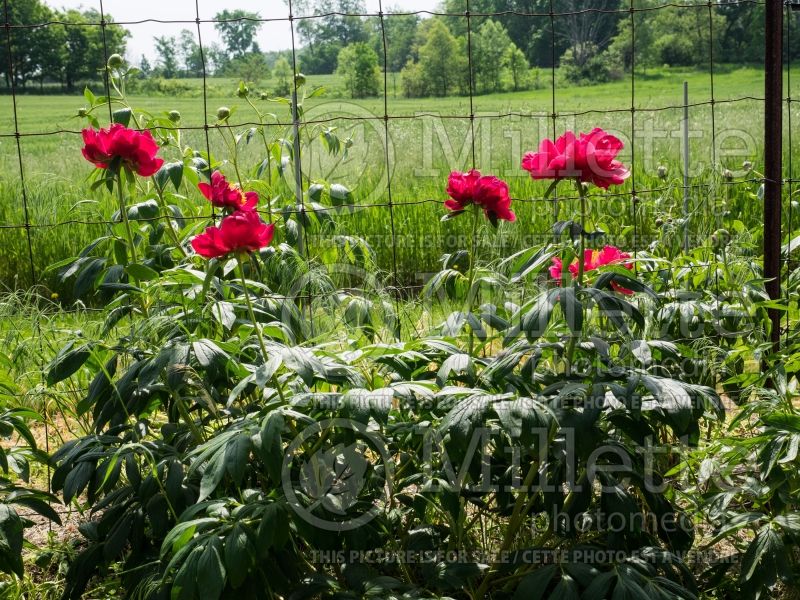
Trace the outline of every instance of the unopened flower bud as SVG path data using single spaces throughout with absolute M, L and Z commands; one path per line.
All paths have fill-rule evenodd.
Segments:
M 718 229 L 712 234 L 711 239 L 713 246 L 718 248 L 727 245 L 730 241 L 731 237 L 729 231 L 725 229 Z
M 728 169 L 724 169 L 722 174 L 724 179 L 729 182 L 733 180 L 734 178 L 732 171 Z
M 122 67 L 124 63 L 123 59 L 121 55 L 116 53 L 109 56 L 107 63 L 108 68 L 113 69 L 118 69 Z
M 655 221 L 655 225 L 658 227 L 662 227 L 664 223 L 663 219 L 659 218 L 658 217 Z
M 751 171 L 753 167 L 753 166 L 751 161 L 744 161 L 742 165 L 743 170 L 747 172 Z
M 306 77 L 305 75 L 301 73 L 297 73 L 295 77 L 295 81 L 297 86 L 301 86 L 305 85 L 306 81 Z
M 641 199 L 637 196 L 633 196 L 632 201 L 634 205 L 638 205 L 641 201 Z
M 249 94 L 249 89 L 248 87 L 244 85 L 240 85 L 238 89 L 237 90 L 237 96 L 240 98 L 246 98 Z
M 665 166 L 661 165 L 657 167 L 657 173 L 659 178 L 664 180 L 667 176 L 667 169 Z
M 79 117 L 85 117 L 87 114 L 87 109 L 84 107 L 80 107 L 82 108 L 79 108 L 77 113 Z
M 264 92 L 263 91 L 260 95 L 260 99 L 263 100 L 267 100 L 268 98 L 268 94 Z
M 223 106 L 217 109 L 216 115 L 218 120 L 223 121 L 230 117 L 230 108 Z
M 173 110 L 168 113 L 168 117 L 170 121 L 174 123 L 178 123 L 181 119 L 181 115 L 179 111 L 175 110 Z

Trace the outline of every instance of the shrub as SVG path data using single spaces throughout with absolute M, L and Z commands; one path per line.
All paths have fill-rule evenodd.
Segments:
M 337 61 L 337 74 L 341 75 L 352 98 L 360 98 L 379 95 L 382 85 L 377 55 L 370 45 L 365 42 L 361 42 L 344 47 L 339 53 Z
M 660 64 L 676 66 L 688 66 L 696 63 L 696 55 L 694 45 L 691 40 L 684 36 L 676 34 L 666 34 L 655 41 L 653 51 L 656 61 Z
M 583 51 L 585 56 L 580 58 L 576 57 L 572 49 L 568 49 L 561 58 L 560 65 L 560 72 L 565 79 L 571 83 L 581 84 L 600 83 L 620 78 L 622 74 L 618 68 L 614 68 L 614 64 L 606 53 L 598 53 L 595 47 L 591 47 Z

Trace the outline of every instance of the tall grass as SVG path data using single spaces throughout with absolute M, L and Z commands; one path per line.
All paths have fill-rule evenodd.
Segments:
M 435 270 L 441 253 L 463 247 L 468 231 L 464 221 L 440 222 L 445 179 L 450 170 L 472 167 L 471 130 L 469 112 L 468 98 L 404 99 L 389 95 L 388 113 L 401 118 L 389 120 L 391 191 L 388 184 L 383 142 L 383 98 L 354 101 L 324 97 L 307 101 L 308 118 L 327 121 L 310 127 L 335 127 L 341 137 L 353 136 L 352 153 L 329 174 L 317 143 L 304 158 L 312 179 L 324 176 L 353 188 L 356 207 L 331 211 L 336 229 L 310 230 L 310 252 L 321 253 L 331 232 L 366 237 L 376 250 L 380 268 L 398 271 L 402 284 L 417 284 L 424 273 Z M 633 177 L 613 195 L 595 194 L 592 204 L 593 226 L 603 229 L 627 249 L 645 249 L 656 236 L 679 236 L 683 199 L 680 139 L 681 109 L 650 110 L 680 105 L 684 79 L 690 82 L 691 102 L 703 103 L 712 99 L 708 72 L 665 69 L 636 74 L 635 112 L 631 114 L 630 80 L 587 87 L 556 87 L 555 132 L 600 126 L 627 138 L 624 160 L 633 164 Z M 19 128 L 23 133 L 70 132 L 22 137 L 21 145 L 34 265 L 31 273 L 26 230 L 10 227 L 26 223 L 14 138 L 2 138 L 0 158 L 0 282 L 17 290 L 39 282 L 68 295 L 45 270 L 50 263 L 74 254 L 103 231 L 103 226 L 85 224 L 112 215 L 114 203 L 104 192 L 90 193 L 85 179 L 91 168 L 80 159 L 80 120 L 70 118 L 84 102 L 81 96 L 25 96 L 18 99 Z M 553 135 L 551 113 L 552 89 L 479 96 L 474 99 L 475 167 L 508 179 L 519 221 L 494 233 L 481 231 L 481 254 L 488 259 L 506 255 L 547 235 L 554 218 L 555 203 L 541 200 L 547 184 L 532 182 L 518 166 L 523 151 L 536 149 L 540 137 Z M 717 103 L 713 112 L 718 148 L 712 146 L 712 108 L 705 104 L 690 108 L 692 181 L 689 225 L 694 245 L 701 244 L 716 227 L 733 227 L 738 219 L 749 229 L 761 221 L 761 205 L 754 195 L 758 186 L 741 168 L 742 160 L 751 160 L 758 170 L 763 150 L 763 124 L 759 100 Z M 156 112 L 180 110 L 186 145 L 205 150 L 202 97 L 133 97 L 135 106 Z M 763 75 L 759 70 L 718 68 L 714 82 L 714 99 L 720 101 L 762 96 Z M 240 132 L 255 117 L 243 100 L 236 99 L 234 82 L 230 82 L 230 95 L 209 97 L 209 122 L 218 105 L 236 106 L 231 124 Z M 206 207 L 195 191 L 185 188 L 183 206 L 188 213 L 198 214 Z M 242 152 L 243 163 L 256 166 L 263 158 L 263 146 L 253 141 Z M 283 124 L 290 120 L 285 105 L 257 100 L 263 110 L 272 110 Z M 575 200 L 559 201 L 559 218 L 570 218 L 575 212 Z M 0 132 L 14 131 L 11 110 L 0 112 Z M 209 131 L 212 153 L 225 155 L 218 131 Z M 259 190 L 292 197 L 289 182 Z M 270 127 L 275 138 L 290 134 L 288 126 Z M 667 167 L 667 178 L 659 178 L 657 166 Z M 733 182 L 724 178 L 725 169 L 734 171 Z M 222 80 L 211 87 L 214 92 L 229 82 Z M 328 77 L 322 82 L 335 88 L 334 78 Z M 352 115 L 377 119 L 346 120 Z M 567 184 L 560 193 L 573 195 Z M 795 164 L 800 156 L 793 147 Z

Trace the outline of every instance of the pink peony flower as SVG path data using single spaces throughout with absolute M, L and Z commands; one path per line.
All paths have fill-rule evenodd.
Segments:
M 213 226 L 208 227 L 205 232 L 194 237 L 191 242 L 192 246 L 197 253 L 206 258 L 218 258 L 234 252 L 251 252 L 269 245 L 272 240 L 274 232 L 274 225 L 263 223 L 256 211 L 237 211 L 223 219 L 219 227 Z
M 106 169 L 116 160 L 141 176 L 150 176 L 160 169 L 164 161 L 156 156 L 158 146 L 149 130 L 142 132 L 128 128 L 118 123 L 112 125 L 108 130 L 101 128 L 98 132 L 92 128 L 83 129 L 82 133 L 84 144 L 82 151 L 84 157 L 99 168 Z
M 215 170 L 211 176 L 211 184 L 203 182 L 198 184 L 198 188 L 204 196 L 216 207 L 247 211 L 252 210 L 256 207 L 259 199 L 257 192 L 244 192 L 236 185 L 228 182 L 224 175 L 220 172 Z
M 598 127 L 588 133 L 576 137 L 572 131 L 568 131 L 554 142 L 549 139 L 542 140 L 537 153 L 528 152 L 523 158 L 522 168 L 530 172 L 532 179 L 552 179 L 579 178 L 581 182 L 589 182 L 606 189 L 611 185 L 621 185 L 630 175 L 630 170 L 615 158 L 623 147 L 623 142 Z
M 452 172 L 449 177 L 447 191 L 450 198 L 444 204 L 447 209 L 453 211 L 462 211 L 472 204 L 480 206 L 483 210 L 486 217 L 492 221 L 503 220 L 513 222 L 516 217 L 510 207 L 512 201 L 510 197 L 507 183 L 494 176 L 483 176 L 475 169 L 465 173 L 459 172 Z
M 623 252 L 619 249 L 613 246 L 607 245 L 601 250 L 586 249 L 584 253 L 584 272 L 592 271 L 609 264 L 620 264 L 628 269 L 632 269 L 633 264 L 624 260 L 631 258 L 630 254 Z M 563 261 L 558 257 L 553 257 L 551 266 L 549 272 L 552 278 L 560 281 L 563 268 Z M 579 271 L 579 267 L 577 257 L 569 264 L 568 269 L 573 278 L 577 278 Z M 632 291 L 621 286 L 615 282 L 611 282 L 612 287 L 617 291 L 627 295 L 633 294 Z

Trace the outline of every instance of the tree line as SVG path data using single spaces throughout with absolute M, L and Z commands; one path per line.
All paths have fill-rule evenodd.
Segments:
M 101 14 L 95 9 L 74 9 L 54 10 L 38 0 L 8 0 L 8 23 L 12 26 L 0 45 L 0 72 L 7 87 L 12 86 L 9 56 L 9 46 L 13 60 L 14 83 L 23 89 L 32 84 L 41 86 L 46 82 L 57 82 L 69 90 L 73 90 L 79 82 L 97 78 L 105 65 L 106 48 L 109 55 L 113 53 L 124 53 L 128 32 L 122 26 L 114 24 L 111 16 L 106 14 L 105 36 L 101 27 L 88 25 L 101 22 Z
M 711 55 L 717 62 L 760 63 L 764 59 L 764 4 L 726 0 L 687 0 L 680 6 L 663 6 L 662 0 L 634 0 L 632 14 L 630 0 L 558 0 L 558 13 L 552 20 L 549 15 L 551 0 L 470 0 L 471 19 L 463 18 L 466 0 L 442 0 L 436 10 L 446 14 L 423 19 L 418 14 L 402 14 L 401 8 L 388 8 L 384 18 L 359 16 L 367 13 L 364 0 L 295 0 L 295 14 L 326 16 L 295 21 L 300 44 L 295 59 L 305 74 L 339 73 L 349 94 L 356 98 L 380 94 L 383 86 L 382 70 L 399 74 L 403 94 L 413 97 L 520 90 L 541 85 L 540 71 L 557 65 L 560 76 L 573 83 L 590 83 L 622 77 L 627 70 L 665 66 L 708 67 Z M 17 84 L 23 88 L 33 83 L 58 82 L 71 91 L 79 81 L 98 77 L 106 53 L 123 53 L 129 33 L 106 15 L 105 41 L 101 27 L 85 25 L 100 22 L 100 15 L 93 9 L 54 10 L 39 0 L 9 0 L 10 35 Z M 169 79 L 186 77 L 229 76 L 253 82 L 272 76 L 275 93 L 288 94 L 292 80 L 291 51 L 263 52 L 255 39 L 262 24 L 258 13 L 225 9 L 213 17 L 221 42 L 204 46 L 202 54 L 194 33 L 186 28 L 173 36 L 154 37 L 155 60 L 141 57 L 139 66 L 145 76 Z M 790 58 L 800 57 L 799 13 L 788 20 L 787 52 Z M 6 43 L 0 46 L 0 71 L 10 86 Z
M 540 85 L 540 70 L 559 66 L 559 76 L 572 83 L 592 83 L 620 78 L 632 68 L 643 69 L 666 66 L 709 67 L 710 61 L 755 64 L 763 63 L 764 35 L 764 6 L 760 3 L 743 3 L 738 0 L 717 0 L 709 7 L 708 0 L 689 0 L 680 6 L 664 6 L 663 0 L 634 0 L 632 13 L 630 0 L 558 0 L 556 17 L 550 19 L 551 0 L 471 0 L 471 19 L 461 18 L 466 9 L 466 0 L 443 0 L 436 11 L 446 14 L 425 19 L 412 14 L 360 18 L 341 14 L 365 14 L 364 0 L 300 0 L 304 14 L 341 13 L 322 19 L 305 19 L 297 25 L 303 45 L 299 58 L 307 73 L 328 73 L 340 69 L 353 96 L 370 95 L 380 89 L 378 75 L 384 64 L 390 72 L 401 72 L 403 93 L 410 97 L 457 94 L 481 93 L 523 89 Z M 799 13 L 793 13 L 788 20 L 787 53 L 790 58 L 800 57 Z M 354 51 L 360 55 L 359 61 L 352 60 Z M 403 12 L 398 7 L 386 12 Z
M 12 71 L 9 65 L 13 64 L 14 82 L 22 91 L 36 84 L 55 83 L 72 92 L 79 84 L 99 80 L 105 66 L 105 57 L 115 53 L 124 55 L 130 34 L 123 26 L 114 23 L 111 15 L 105 13 L 106 27 L 100 27 L 101 14 L 95 9 L 53 9 L 41 0 L 8 0 L 8 16 L 10 39 L 0 43 L 0 73 L 7 88 L 11 86 Z M 213 16 L 222 44 L 212 43 L 201 50 L 195 34 L 187 28 L 172 36 L 155 36 L 152 41 L 156 57 L 152 62 L 145 56 L 140 57 L 137 65 L 145 77 L 170 79 L 209 76 L 232 76 L 250 81 L 275 75 L 277 93 L 288 94 L 293 71 L 284 52 L 262 52 L 255 38 L 261 24 L 258 13 L 226 9 Z

